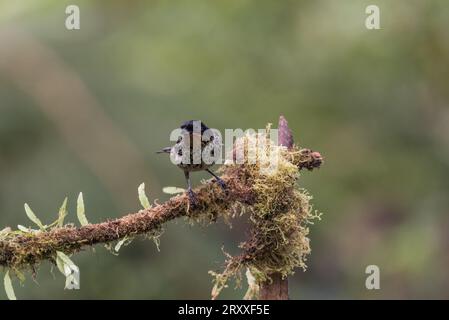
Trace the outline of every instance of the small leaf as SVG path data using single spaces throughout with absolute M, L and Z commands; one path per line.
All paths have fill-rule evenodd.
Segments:
M 36 216 L 27 203 L 25 203 L 24 206 L 26 213 L 29 219 L 37 225 L 41 230 L 45 230 L 45 227 L 37 216 Z
M 175 194 L 184 193 L 185 191 L 185 189 L 176 187 L 168 186 L 163 188 L 163 192 L 167 194 Z
M 57 255 L 57 258 L 61 259 L 61 261 L 65 264 L 70 266 L 71 265 L 76 265 L 73 262 L 67 255 L 60 251 L 56 251 Z
M 70 258 L 62 252 L 58 251 L 56 251 L 57 256 L 56 257 L 56 261 L 58 268 L 62 274 L 66 277 L 65 289 L 73 289 L 74 287 L 79 288 L 79 270 L 78 266 L 76 266 Z
M 64 261 L 60 258 L 58 254 L 57 253 L 56 259 L 56 263 L 59 271 L 64 275 L 65 275 L 64 265 Z
M 2 240 L 7 237 L 7 236 L 11 231 L 12 233 L 12 229 L 9 227 L 7 227 L 1 230 L 0 231 L 0 240 Z
M 151 205 L 146 195 L 145 190 L 145 183 L 141 183 L 138 188 L 138 193 L 139 199 L 141 204 L 144 209 L 148 209 L 152 206 Z
M 118 253 L 123 244 L 127 241 L 127 238 L 126 237 L 124 238 L 119 241 L 118 242 L 114 248 L 114 250 L 117 254 Z
M 19 230 L 23 232 L 28 232 L 26 233 L 30 232 L 34 231 L 21 225 L 19 225 L 17 226 Z
M 85 210 L 83 196 L 82 192 L 80 192 L 80 193 L 77 200 L 77 216 L 79 221 L 82 226 L 89 224 L 87 219 L 85 215 Z
M 66 196 L 59 210 L 58 218 L 58 222 L 57 223 L 58 227 L 62 227 L 64 224 L 64 220 L 67 215 L 67 203 L 68 199 Z
M 7 296 L 9 300 L 17 300 L 16 296 L 15 295 L 11 279 L 9 275 L 9 270 L 8 270 L 5 275 L 4 280 L 4 285 Z
M 79 289 L 79 268 L 76 266 L 74 266 L 74 269 L 69 269 L 70 274 L 66 277 L 66 280 L 64 289 Z
M 6 234 L 12 231 L 13 230 L 9 227 L 5 227 L 4 229 L 0 230 L 0 234 Z

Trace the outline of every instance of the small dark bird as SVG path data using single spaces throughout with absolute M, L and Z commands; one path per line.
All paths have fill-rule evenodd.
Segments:
M 190 172 L 199 171 L 206 171 L 213 176 L 222 188 L 224 190 L 226 189 L 226 185 L 224 181 L 209 169 L 211 167 L 215 164 L 212 157 L 212 161 L 206 161 L 203 157 L 203 151 L 208 150 L 213 158 L 214 154 L 214 147 L 221 148 L 221 139 L 203 123 L 199 120 L 191 120 L 183 123 L 180 127 L 182 131 L 179 138 L 174 146 L 164 148 L 156 153 L 168 153 L 175 162 L 178 167 L 184 171 L 185 178 L 187 183 L 189 199 L 192 204 L 197 204 L 197 199 L 192 189 L 190 177 Z M 189 150 L 189 154 L 183 154 L 183 150 Z

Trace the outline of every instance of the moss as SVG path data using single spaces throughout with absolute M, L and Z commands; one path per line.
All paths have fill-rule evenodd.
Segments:
M 270 281 L 270 274 L 279 273 L 284 277 L 294 273 L 296 268 L 306 269 L 306 260 L 311 251 L 308 235 L 309 231 L 308 225 L 315 219 L 319 218 L 319 214 L 313 211 L 310 201 L 312 197 L 304 190 L 297 187 L 297 182 L 299 178 L 299 169 L 304 157 L 298 148 L 288 150 L 284 147 L 273 145 L 270 141 L 265 145 L 258 143 L 263 139 L 267 139 L 264 134 L 248 135 L 237 141 L 234 152 L 243 151 L 245 155 L 245 162 L 241 165 L 227 165 L 223 170 L 224 174 L 241 179 L 241 183 L 251 186 L 251 194 L 255 198 L 253 203 L 244 206 L 244 210 L 249 216 L 251 223 L 250 238 L 240 245 L 243 253 L 234 257 L 227 255 L 225 267 L 221 273 L 210 272 L 214 278 L 214 286 L 212 292 L 212 299 L 217 298 L 223 288 L 227 287 L 228 281 L 232 278 L 240 282 L 242 272 L 248 268 L 255 281 L 255 287 L 266 281 Z M 255 146 L 258 152 L 270 153 L 266 156 L 271 159 L 278 159 L 277 169 L 272 172 L 261 171 L 263 164 L 260 156 L 256 163 L 247 162 L 248 146 Z M 234 215 L 237 212 L 224 211 L 223 216 Z M 256 295 L 255 291 L 250 295 Z

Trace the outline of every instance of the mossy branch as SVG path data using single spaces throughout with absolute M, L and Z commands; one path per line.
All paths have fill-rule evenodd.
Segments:
M 24 232 L 5 229 L 0 232 L 0 265 L 18 275 L 24 270 L 33 270 L 40 262 L 47 260 L 56 264 L 57 251 L 70 255 L 97 244 L 107 244 L 124 239 L 129 239 L 139 235 L 148 235 L 153 236 L 160 231 L 164 223 L 180 217 L 186 217 L 196 222 L 214 222 L 220 217 L 228 219 L 248 211 L 253 225 L 250 239 L 241 245 L 243 252 L 239 257 L 229 257 L 225 270 L 222 274 L 215 274 L 216 282 L 212 296 L 215 298 L 231 276 L 237 276 L 242 267 L 249 268 L 259 283 L 268 280 L 273 271 L 285 275 L 292 272 L 293 267 L 303 266 L 303 256 L 309 253 L 307 234 L 308 230 L 304 224 L 314 217 L 308 202 L 309 198 L 307 194 L 296 189 L 295 180 L 300 169 L 312 169 L 320 167 L 322 159 L 320 154 L 309 149 L 294 147 L 288 150 L 281 147 L 277 150 L 282 157 L 280 173 L 274 176 L 260 176 L 257 166 L 248 164 L 238 165 L 223 165 L 221 177 L 228 187 L 225 193 L 214 181 L 208 181 L 194 190 L 199 202 L 193 207 L 189 206 L 188 197 L 184 194 L 173 197 L 164 203 L 155 205 L 117 219 L 96 224 L 88 224 L 78 228 L 70 224 L 61 227 L 56 225 L 49 229 Z M 292 213 L 285 215 L 280 212 Z
M 176 196 L 164 203 L 126 215 L 117 219 L 96 224 L 90 224 L 77 228 L 72 225 L 68 225 L 47 231 L 37 231 L 30 233 L 21 233 L 9 232 L 0 242 L 0 265 L 6 267 L 14 269 L 34 265 L 43 260 L 53 261 L 57 250 L 71 255 L 88 246 L 99 244 L 105 244 L 128 237 L 147 234 L 159 229 L 166 222 L 182 216 L 194 216 L 205 209 L 208 203 L 220 202 L 225 201 L 218 189 L 216 194 L 209 191 L 213 189 L 213 184 L 211 183 L 195 189 L 200 200 L 198 206 L 194 208 L 188 208 L 188 198 L 184 195 Z M 239 200 L 239 190 L 231 190 L 229 196 Z
M 288 279 L 281 274 L 277 272 L 269 275 L 270 279 L 267 280 L 260 283 L 259 299 L 266 300 L 289 300 Z M 281 115 L 279 121 L 278 129 L 279 131 L 279 144 L 289 149 L 293 148 L 294 142 L 293 135 L 289 127 L 286 119 Z M 321 162 L 321 156 L 320 159 Z

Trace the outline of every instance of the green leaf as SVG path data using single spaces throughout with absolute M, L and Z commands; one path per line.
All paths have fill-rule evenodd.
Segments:
M 17 226 L 19 230 L 23 232 L 28 232 L 26 233 L 30 232 L 34 231 L 34 230 L 27 228 L 21 225 L 19 225 Z
M 57 258 L 61 259 L 61 260 L 64 264 L 71 265 L 76 265 L 73 262 L 67 255 L 60 251 L 56 251 L 57 255 Z
M 64 261 L 62 260 L 58 254 L 58 251 L 57 253 L 56 260 L 56 264 L 58 268 L 59 271 L 64 275 L 65 275 L 64 265 Z
M 117 254 L 118 253 L 123 244 L 127 241 L 127 237 L 124 238 L 119 241 L 118 242 L 114 248 L 114 250 Z
M 29 219 L 37 225 L 41 230 L 45 230 L 45 227 L 38 217 L 36 216 L 27 203 L 25 203 L 24 206 L 26 213 Z
M 6 234 L 12 231 L 13 230 L 9 227 L 5 227 L 4 229 L 0 230 L 0 234 Z
M 0 231 L 0 240 L 2 240 L 7 237 L 7 236 L 11 231 L 12 233 L 12 229 L 9 227 L 7 227 L 1 230 Z
M 58 227 L 62 227 L 64 224 L 64 220 L 67 215 L 67 203 L 68 199 L 66 196 L 59 210 L 58 219 L 57 223 Z
M 185 189 L 176 187 L 168 186 L 163 188 L 163 192 L 167 194 L 175 194 L 184 193 L 185 191 Z
M 80 192 L 77 201 L 77 216 L 79 221 L 82 226 L 89 224 L 89 223 L 85 215 L 85 210 L 83 196 L 82 192 Z
M 4 285 L 7 296 L 9 300 L 17 300 L 16 296 L 15 295 L 11 279 L 9 275 L 9 270 L 8 270 L 5 275 L 4 280 Z
M 152 206 L 151 205 L 146 195 L 145 190 L 145 183 L 141 183 L 138 188 L 138 193 L 139 199 L 141 204 L 144 209 L 148 209 Z
M 79 277 L 79 269 L 73 262 L 69 257 L 62 252 L 58 251 L 56 251 L 57 256 L 56 257 L 56 261 L 58 268 L 62 274 L 66 277 L 66 281 L 65 288 L 66 289 L 70 288 L 68 287 L 74 284 L 74 283 L 79 286 L 79 282 L 77 282 L 77 278 L 74 274 L 78 274 Z

